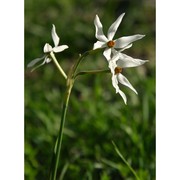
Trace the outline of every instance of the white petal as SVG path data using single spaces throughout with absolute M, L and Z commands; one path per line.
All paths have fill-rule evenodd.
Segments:
M 134 88 L 130 83 L 127 78 L 120 73 L 117 75 L 117 77 L 119 82 L 124 85 L 128 87 L 132 90 L 137 94 L 138 94 L 136 90 Z
M 40 67 L 46 63 L 46 60 L 44 60 L 43 63 L 40 64 L 32 69 L 31 72 L 35 70 Z
M 48 56 L 45 57 L 45 62 L 47 63 L 51 62 L 52 59 Z
M 109 61 L 109 67 L 111 71 L 112 77 L 112 84 L 115 89 L 116 89 L 116 93 L 117 93 L 119 89 L 118 85 L 118 81 L 116 76 L 115 73 L 114 68 L 115 70 L 116 65 L 113 61 Z
M 111 60 L 111 61 L 115 62 L 119 60 L 121 52 L 120 54 L 120 52 L 115 50 L 116 49 L 112 49 L 112 52 L 113 56 Z
M 94 20 L 94 24 L 96 29 L 95 37 L 96 35 L 96 37 L 99 41 L 108 42 L 108 40 L 104 34 L 103 31 L 103 27 L 97 14 Z
M 129 45 L 131 43 L 138 40 L 143 38 L 145 35 L 144 35 L 136 34 L 138 35 L 126 36 L 122 37 L 116 40 L 115 43 L 115 48 L 124 48 L 124 47 Z
M 126 96 L 120 89 L 118 85 L 117 77 L 118 76 L 114 75 L 112 77 L 112 84 L 116 91 L 116 93 L 119 93 L 122 97 L 124 101 L 125 104 L 127 104 L 127 100 Z
M 53 48 L 53 52 L 58 53 L 56 52 L 61 52 L 68 48 L 68 46 L 66 45 L 60 45 L 62 46 L 58 46 Z
M 119 52 L 117 51 L 113 48 L 112 47 L 112 52 L 113 56 L 117 54 L 115 53 Z
M 111 61 L 107 61 L 109 62 L 108 66 L 110 69 L 113 76 L 115 73 L 115 69 L 117 66 L 115 61 L 109 60 Z
M 106 43 L 105 42 L 97 41 L 98 42 L 94 43 L 94 45 L 93 49 L 103 48 L 106 47 Z
M 58 46 L 60 39 L 57 34 L 56 32 L 56 28 L 54 24 L 51 26 L 53 26 L 51 32 L 52 37 L 55 47 Z
M 126 13 L 124 13 L 120 15 L 117 19 L 110 27 L 108 31 L 108 34 L 107 35 L 109 40 L 112 40 L 117 30 L 117 29 L 119 26 L 121 22 L 123 17 L 125 14 Z
M 47 43 L 46 43 L 44 47 L 44 53 L 48 53 L 52 51 L 52 46 Z
M 119 51 L 121 52 L 125 50 L 130 48 L 131 46 L 132 48 L 132 43 L 126 46 L 122 49 Z
M 119 58 L 117 62 L 117 65 L 123 68 L 136 67 L 141 65 L 147 62 L 148 62 L 148 60 L 144 60 L 138 59 L 133 58 L 125 54 L 121 53 L 119 53 Z
M 103 53 L 103 54 L 108 61 L 111 59 L 111 48 L 106 48 Z
M 45 58 L 45 54 L 43 57 L 39 58 L 37 58 L 31 61 L 27 66 L 28 68 L 33 66 L 38 62 Z
M 112 75 L 112 84 L 115 89 L 116 89 L 116 93 L 120 92 L 119 91 L 119 88 L 117 79 L 115 75 Z
M 127 104 L 127 100 L 126 95 L 123 93 L 124 92 L 119 89 L 118 93 L 120 94 L 123 99 L 125 104 Z

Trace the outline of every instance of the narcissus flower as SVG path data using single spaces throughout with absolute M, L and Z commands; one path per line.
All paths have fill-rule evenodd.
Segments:
M 125 103 L 126 104 L 127 104 L 127 100 L 126 96 L 120 89 L 118 85 L 119 83 L 128 87 L 137 94 L 138 94 L 137 92 L 128 80 L 124 75 L 122 75 L 123 68 L 127 68 L 139 66 L 143 64 L 149 60 L 147 60 L 135 59 L 127 55 L 120 52 L 116 52 L 116 53 L 113 57 L 109 62 L 109 67 L 111 71 L 112 75 L 112 84 L 115 89 L 116 89 L 116 93 L 119 93 L 122 97 Z
M 48 63 L 52 60 L 49 54 L 51 53 L 49 52 L 53 52 L 56 53 L 61 52 L 68 48 L 68 47 L 69 46 L 65 45 L 58 46 L 59 44 L 60 39 L 57 34 L 56 31 L 55 25 L 53 23 L 52 27 L 53 26 L 51 31 L 51 35 L 54 43 L 54 47 L 53 48 L 50 44 L 46 43 L 44 46 L 43 51 L 45 55 L 43 57 L 35 59 L 30 62 L 27 67 L 31 67 L 35 65 L 38 62 L 44 59 L 43 63 L 38 66 L 38 67 L 46 63 Z
M 112 57 L 112 53 L 114 49 L 120 50 L 122 51 L 132 46 L 132 42 L 136 41 L 144 37 L 145 35 L 138 34 L 134 35 L 121 37 L 117 39 L 113 40 L 115 34 L 120 24 L 125 13 L 122 13 L 117 19 L 110 27 L 108 30 L 107 37 L 105 36 L 103 31 L 103 27 L 97 14 L 94 20 L 94 24 L 96 29 L 95 36 L 97 39 L 98 40 L 94 45 L 93 49 L 104 48 L 105 48 L 103 54 L 107 60 L 110 60 Z

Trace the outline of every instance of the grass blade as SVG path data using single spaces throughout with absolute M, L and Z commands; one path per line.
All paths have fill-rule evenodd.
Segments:
M 112 140 L 112 143 L 114 147 L 116 152 L 123 161 L 134 175 L 135 176 L 137 180 L 141 180 L 140 179 L 135 171 L 126 160 L 123 156 L 114 142 Z

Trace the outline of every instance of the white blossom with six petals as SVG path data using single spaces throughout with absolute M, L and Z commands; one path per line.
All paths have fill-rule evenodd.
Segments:
M 147 62 L 148 60 L 135 59 L 127 55 L 120 52 L 116 52 L 116 53 L 113 57 L 109 62 L 109 67 L 111 71 L 112 75 L 112 84 L 115 89 L 116 89 L 116 93 L 119 93 L 122 97 L 125 103 L 126 104 L 127 104 L 127 100 L 126 96 L 120 89 L 118 85 L 118 83 L 120 83 L 128 87 L 137 94 L 138 94 L 137 92 L 125 76 L 121 73 L 123 69 L 123 68 L 136 67 L 141 65 Z
M 113 50 L 116 49 L 121 49 L 121 51 L 128 48 L 132 46 L 132 42 L 133 42 L 140 39 L 144 37 L 145 35 L 138 34 L 134 35 L 121 37 L 117 39 L 113 40 L 115 34 L 120 24 L 125 13 L 122 13 L 117 19 L 109 28 L 108 30 L 107 37 L 104 35 L 103 28 L 102 24 L 97 14 L 94 20 L 94 24 L 96 29 L 95 36 L 98 40 L 94 45 L 93 49 L 104 48 L 105 48 L 103 54 L 108 61 L 111 59 Z
M 50 44 L 46 43 L 44 46 L 43 51 L 45 54 L 43 57 L 39 58 L 37 58 L 31 61 L 27 66 L 27 67 L 31 67 L 35 65 L 35 64 L 43 59 L 44 59 L 43 63 L 38 66 L 38 67 L 44 65 L 45 63 L 49 63 L 52 59 L 49 55 L 50 52 L 52 52 L 56 53 L 61 52 L 68 48 L 68 47 L 69 46 L 65 45 L 58 46 L 59 44 L 60 39 L 56 32 L 56 28 L 54 24 L 51 26 L 53 26 L 51 31 L 51 35 L 54 43 L 54 47 L 53 48 Z

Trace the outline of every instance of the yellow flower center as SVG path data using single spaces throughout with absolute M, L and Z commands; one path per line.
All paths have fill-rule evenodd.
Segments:
M 115 42 L 111 40 L 112 41 L 107 42 L 107 46 L 110 48 L 112 48 L 115 44 Z
M 115 75 L 118 74 L 122 72 L 122 68 L 120 67 L 116 67 L 114 71 L 115 71 Z

